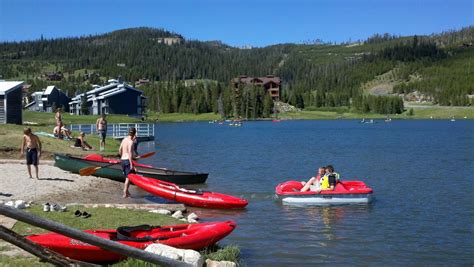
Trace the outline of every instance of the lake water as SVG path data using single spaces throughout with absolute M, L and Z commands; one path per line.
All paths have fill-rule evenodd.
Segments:
M 164 123 L 156 125 L 156 157 L 144 161 L 159 166 L 181 170 L 210 172 L 207 184 L 199 187 L 246 198 L 250 202 L 246 210 L 232 211 L 192 209 L 206 221 L 234 219 L 239 227 L 220 244 L 236 244 L 241 247 L 243 264 L 247 266 L 309 266 L 317 264 L 340 265 L 474 265 L 474 259 L 474 176 L 474 121 L 393 121 L 389 123 L 361 124 L 354 120 L 325 121 L 246 122 L 240 127 L 203 123 Z M 276 184 L 290 179 L 305 180 L 314 175 L 318 166 L 332 164 L 341 175 L 341 179 L 365 181 L 374 191 L 376 199 L 371 205 L 353 206 L 299 207 L 282 206 L 274 197 Z M 143 152 L 155 149 L 155 144 L 147 143 L 140 146 Z

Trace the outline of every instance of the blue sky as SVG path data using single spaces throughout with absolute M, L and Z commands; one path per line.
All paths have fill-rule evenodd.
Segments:
M 205 0 L 201 1 L 181 0 L 54 0 L 0 0 L 0 41 L 13 41 L 37 39 L 42 35 L 47 38 L 74 36 L 103 33 L 119 29 L 143 26 L 162 28 L 181 34 L 187 39 L 208 40 L 220 40 L 227 44 L 239 46 L 243 45 L 262 46 L 271 44 L 292 42 L 297 43 L 318 39 L 334 42 L 363 39 L 375 33 L 388 33 L 400 35 L 428 34 L 473 25 L 473 0 L 314 0 L 253 0 Z

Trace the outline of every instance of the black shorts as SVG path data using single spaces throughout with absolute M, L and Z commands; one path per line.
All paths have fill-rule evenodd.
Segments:
M 27 165 L 32 165 L 37 166 L 38 164 L 38 152 L 36 148 L 31 149 L 27 147 L 26 158 Z
M 105 142 L 106 136 L 106 130 L 100 130 L 98 131 L 99 133 L 100 138 L 101 136 L 101 140 Z
M 135 172 L 131 169 L 130 162 L 129 160 L 121 160 L 121 165 L 124 176 L 127 177 L 129 173 L 133 173 Z

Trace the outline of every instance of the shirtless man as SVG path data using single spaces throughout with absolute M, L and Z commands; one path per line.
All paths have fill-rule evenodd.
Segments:
M 31 164 L 33 164 L 35 168 L 36 178 L 39 179 L 38 172 L 38 168 L 39 158 L 41 155 L 42 146 L 38 136 L 34 135 L 29 127 L 24 129 L 24 134 L 21 149 L 21 153 L 20 157 L 24 154 L 25 150 L 25 146 L 26 148 L 26 157 L 27 167 L 30 179 L 31 177 L 32 179 L 31 168 Z
M 123 139 L 120 146 L 119 151 L 120 156 L 121 154 L 121 164 L 123 172 L 125 176 L 125 181 L 123 195 L 124 198 L 130 197 L 129 188 L 130 183 L 128 178 L 128 174 L 135 172 L 135 168 L 133 164 L 134 154 L 133 147 L 133 143 L 135 138 L 136 132 L 136 128 L 130 128 L 129 131 L 128 136 Z
M 57 108 L 56 111 L 55 116 L 56 126 L 58 126 L 60 130 L 62 126 L 62 119 L 61 110 L 62 112 L 61 108 Z
M 107 124 L 106 115 L 104 114 L 102 114 L 100 118 L 97 119 L 96 124 L 97 133 L 99 134 L 101 139 L 100 142 L 100 151 L 103 151 L 105 148 L 105 142 L 107 130 Z

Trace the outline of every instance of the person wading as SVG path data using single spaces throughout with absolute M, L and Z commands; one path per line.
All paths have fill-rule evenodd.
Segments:
M 125 176 L 125 180 L 123 194 L 124 198 L 130 197 L 129 188 L 130 183 L 128 177 L 128 173 L 135 173 L 135 168 L 133 162 L 134 157 L 133 144 L 136 134 L 136 128 L 130 128 L 127 136 L 122 141 L 119 149 L 119 153 L 121 157 L 121 164 L 124 176 Z

